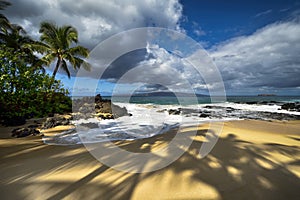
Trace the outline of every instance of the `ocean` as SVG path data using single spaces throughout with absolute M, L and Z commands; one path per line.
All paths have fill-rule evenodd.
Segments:
M 148 138 L 156 135 L 163 134 L 172 129 L 178 129 L 191 126 L 197 126 L 205 123 L 226 121 L 251 119 L 256 120 L 300 120 L 300 112 L 292 110 L 288 110 L 282 109 L 282 105 L 288 103 L 295 103 L 300 102 L 300 96 L 233 96 L 227 97 L 227 100 L 223 102 L 211 102 L 210 97 L 204 96 L 198 97 L 198 104 L 194 103 L 193 98 L 189 97 L 181 98 L 180 102 L 174 97 L 168 97 L 164 96 L 160 97 L 103 97 L 105 99 L 111 99 L 113 103 L 126 108 L 131 115 L 109 120 L 99 120 L 95 118 L 75 120 L 71 122 L 77 127 L 75 129 L 69 130 L 52 137 L 43 138 L 45 143 L 53 145 L 71 145 L 85 143 L 95 143 L 108 141 L 125 140 L 134 140 L 144 138 Z M 99 127 L 90 129 L 82 124 L 91 123 L 95 124 Z M 74 100 L 82 97 L 73 97 Z
M 226 102 L 240 103 L 255 102 L 280 102 L 284 103 L 291 102 L 300 102 L 300 96 L 230 96 L 226 97 Z M 184 100 L 179 103 L 179 102 L 176 97 L 169 97 L 163 96 L 159 97 L 139 97 L 133 96 L 132 98 L 131 96 L 129 103 L 140 104 L 148 104 L 169 105 L 177 105 L 181 104 L 186 105 L 191 105 L 193 101 L 194 103 L 194 98 L 190 97 L 184 97 L 180 99 Z M 211 97 L 207 96 L 200 96 L 202 97 L 197 97 L 198 103 L 201 104 L 207 104 L 211 103 Z M 128 97 L 114 97 L 112 98 L 107 96 L 103 98 L 108 99 L 113 99 L 113 101 L 122 103 L 127 102 Z

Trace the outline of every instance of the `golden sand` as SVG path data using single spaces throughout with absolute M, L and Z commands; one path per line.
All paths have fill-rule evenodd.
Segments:
M 198 127 L 191 127 L 181 130 L 181 134 L 186 134 L 191 131 L 198 130 L 198 135 L 193 137 L 193 142 L 189 149 L 177 160 L 165 168 L 153 172 L 136 174 L 121 172 L 105 166 L 92 157 L 83 146 L 49 146 L 42 143 L 41 137 L 31 137 L 16 139 L 8 138 L 10 128 L 0 128 L 1 137 L 0 142 L 1 151 L 0 174 L 1 185 L 0 189 L 1 199 L 109 199 L 172 199 L 176 200 L 191 199 L 298 199 L 300 194 L 300 121 L 284 122 L 277 121 L 271 122 L 246 120 L 226 122 L 219 140 L 209 155 L 202 159 L 198 157 L 199 150 L 205 139 L 205 135 L 210 125 L 202 125 Z M 120 146 L 128 151 L 139 152 L 150 152 L 167 145 L 174 135 L 170 133 L 142 140 L 127 142 L 115 142 Z M 45 135 L 50 136 L 65 129 L 59 126 L 58 128 L 44 131 Z

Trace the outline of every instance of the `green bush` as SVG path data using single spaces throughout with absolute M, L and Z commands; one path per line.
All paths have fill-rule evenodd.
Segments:
M 5 123 L 11 121 L 12 119 L 19 118 L 44 117 L 51 113 L 61 113 L 70 112 L 72 107 L 71 104 L 71 100 L 68 96 L 68 90 L 64 89 L 62 83 L 58 80 L 56 80 L 47 74 L 40 68 L 35 68 L 31 66 L 31 64 L 26 61 L 26 55 L 21 52 L 17 52 L 1 44 L 0 53 L 0 120 Z

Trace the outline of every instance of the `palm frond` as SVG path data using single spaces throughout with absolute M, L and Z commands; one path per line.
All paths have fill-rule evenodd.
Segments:
M 69 79 L 71 76 L 71 75 L 66 62 L 65 60 L 62 60 L 62 62 L 61 66 L 63 70 L 67 73 Z
M 0 10 L 3 10 L 7 7 L 11 5 L 11 3 L 7 1 L 3 0 L 0 0 Z
M 74 57 L 74 58 L 76 61 L 76 69 L 78 69 L 82 66 L 83 66 L 85 70 L 90 71 L 91 67 L 91 65 L 89 63 L 82 59 L 77 57 Z
M 16 34 L 20 34 L 18 35 L 22 34 L 25 35 L 26 33 L 25 29 L 21 26 L 17 24 L 11 24 L 11 31 Z
M 90 65 L 91 64 L 85 61 L 83 61 L 82 64 L 83 68 L 87 71 L 91 71 L 92 66 Z
M 68 51 L 73 55 L 85 57 L 88 57 L 89 55 L 89 50 L 87 48 L 80 46 L 75 46 L 77 47 L 70 48 Z
M 0 14 L 0 31 L 2 32 L 6 32 L 7 30 L 12 28 L 10 23 L 8 19 L 2 14 Z
M 56 58 L 56 54 L 54 53 L 51 53 L 47 54 L 43 57 L 39 60 L 41 60 L 40 64 L 44 65 L 48 65 L 49 66 Z
M 25 45 L 25 47 L 27 47 L 34 51 L 35 51 L 42 54 L 44 53 L 48 54 L 51 53 L 51 47 L 48 45 L 42 42 L 36 41 L 32 41 L 34 42 Z
M 70 72 L 67 64 L 71 64 L 74 68 L 74 69 L 78 69 L 84 63 L 84 69 L 90 69 L 89 65 L 82 59 L 88 57 L 89 53 L 88 49 L 84 48 L 85 47 L 79 46 L 71 47 L 72 43 L 78 43 L 78 34 L 77 29 L 69 25 L 61 26 L 63 27 L 58 27 L 55 23 L 47 22 L 42 22 L 41 24 L 40 31 L 41 35 L 40 39 L 42 43 L 47 44 L 39 46 L 36 50 L 42 53 L 47 53 L 43 58 L 44 62 L 49 64 L 54 61 L 55 58 L 59 59 L 62 63 L 57 67 L 62 67 L 66 72 L 69 78 L 70 76 Z M 54 77 L 56 73 L 55 70 Z
M 65 49 L 69 48 L 72 42 L 73 42 L 77 43 L 78 41 L 78 33 L 76 29 L 74 27 L 70 26 L 64 26 L 62 27 L 61 27 L 60 31 L 61 43 L 64 49 Z
M 55 48 L 60 48 L 58 32 L 58 28 L 54 23 L 45 21 L 47 22 L 41 22 L 41 27 L 39 32 L 42 34 L 40 38 L 41 41 L 46 43 Z

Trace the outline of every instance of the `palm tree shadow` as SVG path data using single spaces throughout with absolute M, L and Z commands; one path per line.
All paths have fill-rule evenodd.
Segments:
M 78 181 L 69 185 L 69 186 L 51 197 L 49 200 L 58 200 L 62 199 L 70 194 L 83 185 L 87 184 L 89 182 L 93 179 L 100 174 L 104 172 L 108 169 L 108 167 L 104 165 L 101 166 L 89 174 Z
M 163 187 L 171 193 L 177 190 L 177 184 L 181 177 L 187 172 L 192 172 L 190 179 L 194 184 L 203 183 L 214 187 L 221 199 L 298 199 L 300 183 L 298 177 L 287 168 L 288 165 L 296 166 L 300 165 L 299 160 L 292 159 L 284 164 L 275 161 L 270 155 L 277 154 L 291 158 L 296 158 L 300 151 L 296 146 L 292 146 L 273 144 L 265 144 L 257 145 L 240 139 L 233 132 L 224 138 L 219 138 L 219 140 L 211 152 L 205 158 L 201 159 L 198 156 L 202 144 L 210 141 L 202 140 L 209 133 L 212 138 L 215 134 L 212 130 L 202 129 L 197 132 L 197 141 L 187 133 L 181 133 L 188 135 L 182 139 L 190 141 L 193 140 L 188 150 L 178 160 L 166 167 L 157 171 L 140 174 L 133 174 L 117 171 L 104 165 L 101 165 L 87 152 L 81 147 L 60 147 L 42 146 L 39 148 L 32 148 L 29 153 L 24 153 L 16 154 L 15 151 L 10 150 L 11 154 L 1 157 L 2 164 L 0 168 L 10 174 L 2 173 L 0 176 L 1 180 L 19 180 L 11 183 L 7 181 L 1 187 L 1 192 L 4 198 L 8 196 L 17 199 L 21 199 L 25 197 L 19 192 L 13 192 L 29 187 L 34 183 L 28 183 L 24 180 L 40 176 L 40 175 L 53 172 L 62 174 L 73 168 L 77 169 L 86 165 L 92 167 L 99 166 L 88 174 L 76 181 L 58 180 L 36 183 L 42 186 L 44 183 L 51 192 L 49 199 L 61 199 L 75 195 L 76 199 L 131 199 L 135 193 L 139 194 L 140 189 L 138 185 L 145 181 L 155 178 L 162 180 L 169 179 L 171 184 Z M 134 152 L 146 153 L 151 151 L 153 146 L 159 147 L 169 142 L 175 135 L 176 129 L 168 135 L 160 135 L 149 139 L 123 142 L 114 142 L 125 150 L 132 150 L 132 146 L 137 147 Z M 162 185 L 150 185 L 149 190 L 154 194 L 159 196 L 159 190 Z M 64 154 L 63 157 L 57 156 L 62 152 L 73 152 L 79 149 L 83 149 L 75 154 Z M 36 161 L 47 163 L 42 167 L 38 165 L 32 165 L 32 158 Z M 120 162 L 130 165 L 129 157 L 120 158 Z M 51 152 L 49 157 L 43 158 L 39 156 L 44 151 Z M 173 156 L 174 152 L 171 150 L 167 152 L 167 156 Z M 175 143 L 175 148 L 181 148 L 180 142 Z M 173 172 L 174 176 L 168 176 L 170 171 Z M 28 148 L 26 144 L 22 149 Z M 199 196 L 198 191 L 193 191 Z M 195 187 L 191 184 L 189 187 Z
M 209 155 L 203 159 L 198 159 L 194 154 L 185 153 L 179 161 L 180 167 L 173 165 L 168 166 L 178 174 L 182 173 L 182 169 L 190 170 L 194 170 L 193 180 L 204 182 L 216 188 L 223 200 L 224 199 L 298 199 L 298 189 L 300 185 L 299 178 L 285 167 L 269 158 L 271 153 L 276 153 L 288 156 L 292 158 L 299 154 L 299 149 L 294 146 L 287 146 L 275 144 L 271 144 L 255 145 L 247 141 L 240 140 L 232 133 L 224 138 L 219 138 L 219 141 Z M 198 141 L 194 141 L 190 147 L 189 152 L 195 152 L 200 149 L 202 143 Z

